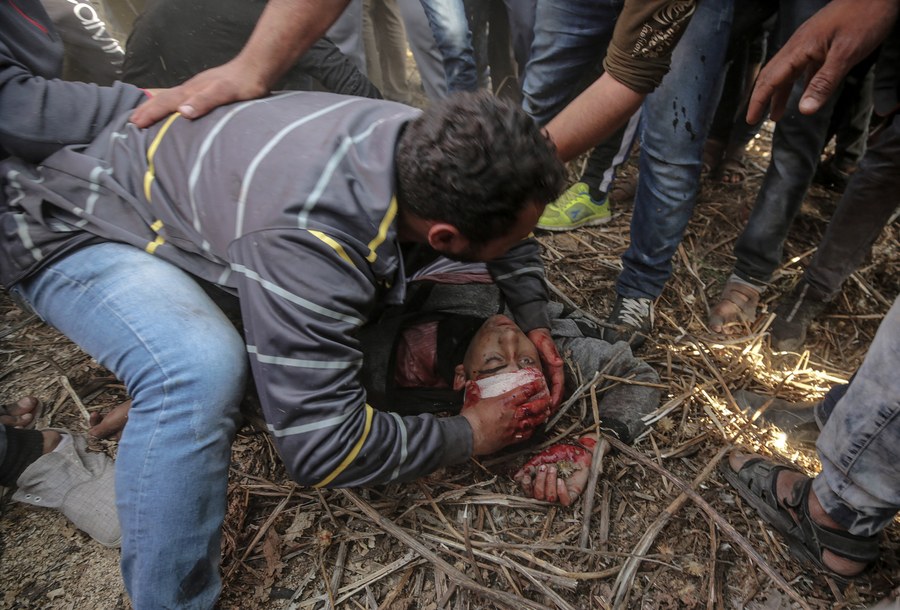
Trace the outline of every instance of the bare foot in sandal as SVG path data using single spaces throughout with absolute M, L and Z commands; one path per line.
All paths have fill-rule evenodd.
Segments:
M 10 405 L 0 405 L 0 425 L 5 425 L 17 428 L 33 428 L 42 406 L 39 400 L 32 396 L 26 396 L 15 403 Z
M 746 177 L 746 167 L 744 163 L 744 154 L 742 149 L 737 151 L 726 153 L 726 154 L 719 168 L 719 179 L 721 183 L 735 185 L 743 183 Z
M 787 467 L 776 465 L 759 456 L 735 451 L 729 456 L 728 465 L 732 475 L 726 477 L 744 499 L 760 512 L 760 516 L 787 538 L 793 551 L 806 551 L 800 553 L 804 558 L 840 577 L 850 578 L 859 575 L 878 555 L 877 537 L 861 537 L 852 535 L 826 513 L 812 487 L 812 480 L 800 472 Z M 812 521 L 804 526 L 803 520 Z M 792 522 L 780 520 L 789 518 Z
M 709 328 L 714 332 L 728 335 L 739 334 L 756 318 L 756 310 L 759 300 L 760 292 L 747 283 L 730 279 L 726 284 L 717 304 L 712 308 L 709 318 Z
M 718 169 L 723 159 L 723 152 L 726 145 L 721 141 L 711 137 L 707 139 L 702 152 L 701 165 L 701 177 L 705 177 L 714 174 Z

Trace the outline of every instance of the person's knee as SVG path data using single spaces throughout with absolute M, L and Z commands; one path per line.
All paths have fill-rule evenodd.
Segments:
M 218 333 L 204 333 L 201 337 L 187 338 L 187 345 L 192 346 L 193 359 L 185 365 L 191 368 L 192 381 L 207 399 L 225 405 L 239 402 L 249 374 L 249 365 L 244 342 L 234 328 L 224 328 Z

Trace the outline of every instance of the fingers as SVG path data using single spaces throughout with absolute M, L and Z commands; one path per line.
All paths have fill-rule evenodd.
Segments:
M 553 411 L 561 404 L 564 388 L 564 374 L 562 365 L 553 368 L 549 373 L 551 395 L 550 406 Z
M 842 75 L 847 73 L 850 67 L 829 53 L 821 68 L 814 73 L 802 95 L 799 104 L 799 109 L 802 114 L 809 115 L 816 113 L 821 107 L 836 91 L 843 79 Z
M 526 465 L 514 474 L 514 479 L 520 486 L 527 497 L 532 497 L 533 491 L 533 478 L 536 472 L 536 467 L 532 467 Z
M 528 336 L 538 350 L 551 392 L 551 408 L 555 408 L 561 403 L 564 386 L 564 378 L 563 361 L 548 329 L 538 328 L 529 332 Z
M 131 400 L 122 403 L 103 416 L 98 413 L 92 413 L 90 420 L 91 427 L 88 431 L 89 435 L 97 438 L 118 440 L 120 438 L 128 419 L 128 415 L 131 405 Z
M 559 497 L 559 483 L 563 482 L 558 477 L 558 472 L 556 467 L 550 464 L 539 466 L 533 485 L 533 498 L 550 502 L 556 502 Z
M 0 406 L 0 424 L 18 428 L 30 426 L 37 414 L 40 406 L 40 401 L 36 398 L 32 396 L 27 396 L 20 399 L 14 404 L 4 406 Z
M 130 121 L 140 128 L 145 128 L 149 127 L 177 110 L 179 100 L 181 95 L 181 87 L 174 87 L 151 98 L 140 105 L 131 114 Z
M 578 491 L 574 489 L 570 491 L 565 481 L 558 479 L 557 482 L 557 494 L 561 505 L 567 507 L 577 500 L 579 495 Z
M 557 469 L 551 465 L 545 464 L 536 468 L 528 467 L 519 470 L 514 477 L 516 481 L 520 486 L 524 495 L 541 501 L 554 502 L 558 501 L 563 506 L 569 507 L 578 500 L 583 490 L 583 485 L 571 479 L 565 480 L 559 477 Z
M 20 415 L 0 415 L 0 424 L 17 428 L 28 426 L 33 419 L 33 415 L 30 413 L 24 413 Z

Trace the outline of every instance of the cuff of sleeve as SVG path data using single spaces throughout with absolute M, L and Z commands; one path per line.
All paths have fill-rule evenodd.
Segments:
M 612 435 L 625 444 L 630 445 L 634 442 L 634 436 L 626 423 L 610 418 L 601 418 L 601 423 L 600 427 L 603 432 Z
M 514 312 L 516 321 L 525 334 L 537 328 L 549 328 L 551 327 L 549 314 L 547 310 L 547 305 L 546 301 L 533 301 L 528 303 L 524 303 L 517 306 Z
M 612 77 L 633 91 L 640 94 L 649 94 L 658 86 L 669 69 L 669 57 L 651 58 L 642 57 L 637 61 L 626 52 L 611 45 L 603 62 L 604 68 Z
M 443 439 L 443 449 L 440 466 L 447 466 L 465 462 L 473 455 L 473 432 L 471 426 L 466 418 L 462 416 L 453 416 L 438 419 Z

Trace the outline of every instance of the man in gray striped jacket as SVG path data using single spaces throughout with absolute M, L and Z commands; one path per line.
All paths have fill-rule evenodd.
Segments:
M 269 427 L 292 478 L 308 486 L 354 486 L 413 479 L 439 467 L 499 449 L 543 420 L 561 393 L 561 362 L 549 336 L 545 292 L 536 242 L 527 238 L 547 202 L 556 198 L 564 183 L 564 170 L 549 142 L 522 111 L 485 95 L 460 96 L 422 112 L 396 103 L 318 93 L 297 92 L 220 108 L 197 122 L 175 115 L 147 130 L 138 129 L 123 115 L 88 145 L 67 147 L 36 167 L 10 158 L 0 168 L 6 202 L 0 209 L 0 283 L 122 379 L 134 401 L 118 452 L 116 479 L 117 506 L 122 529 L 122 571 L 134 608 L 211 608 L 219 594 L 219 532 L 224 513 L 229 451 L 249 363 Z M 535 387 L 485 400 L 456 417 L 408 416 L 373 411 L 358 380 L 362 357 L 356 331 L 384 305 L 402 302 L 413 250 L 438 252 L 455 258 L 486 260 L 520 325 L 539 346 L 550 375 L 552 398 Z M 238 295 L 245 335 L 241 337 L 204 290 L 213 287 Z

